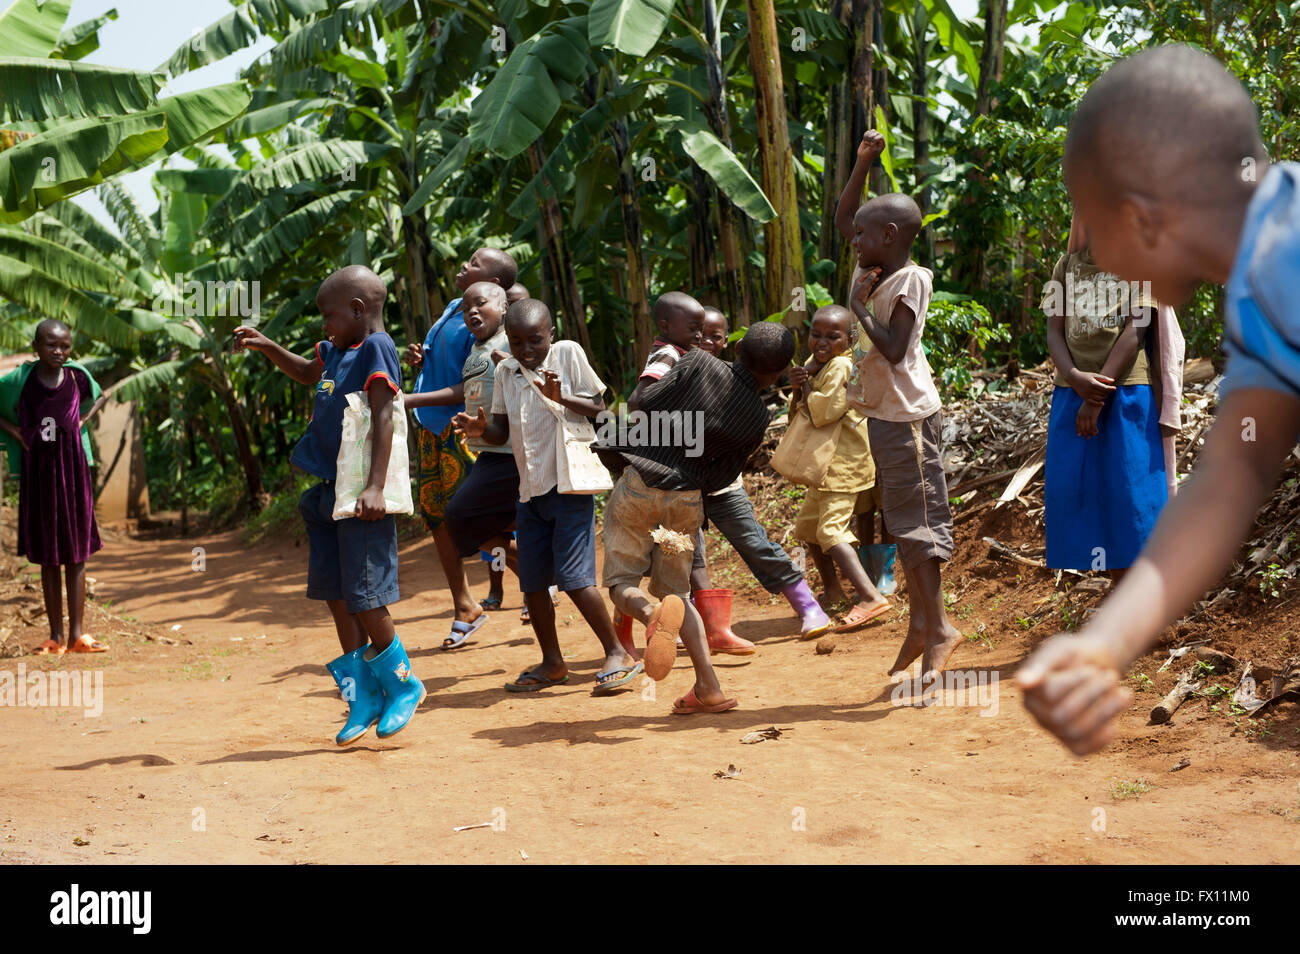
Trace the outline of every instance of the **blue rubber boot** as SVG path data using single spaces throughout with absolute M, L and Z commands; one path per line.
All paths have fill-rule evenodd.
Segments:
M 363 653 L 370 647 L 366 646 L 343 655 L 327 664 L 328 669 L 338 685 L 344 700 L 349 704 L 350 710 L 349 716 L 343 728 L 336 737 L 337 745 L 346 745 L 361 737 L 379 720 L 384 708 L 384 695 L 382 687 L 363 660 Z
M 888 596 L 895 593 L 897 586 L 893 571 L 897 550 L 897 544 L 870 544 L 858 547 L 858 554 L 861 562 L 873 583 L 882 595 Z
M 378 681 L 385 697 L 383 712 L 379 720 L 377 735 L 381 738 L 391 737 L 405 727 L 427 694 L 424 684 L 411 672 L 409 658 L 397 634 L 387 649 L 373 658 L 366 658 L 365 663 Z

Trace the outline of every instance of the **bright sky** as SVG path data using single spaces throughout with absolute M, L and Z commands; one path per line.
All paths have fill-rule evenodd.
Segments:
M 99 31 L 100 48 L 86 57 L 86 62 L 123 67 L 151 70 L 163 63 L 197 30 L 204 28 L 228 13 L 231 7 L 227 0 L 74 0 L 68 20 L 68 26 L 78 25 L 116 7 L 118 19 L 105 24 Z M 177 77 L 161 93 L 168 95 L 237 80 L 239 71 L 271 47 L 270 41 L 262 40 L 253 46 L 215 63 Z M 118 180 L 135 196 L 145 213 L 153 213 L 159 203 L 150 183 L 158 162 Z M 93 191 L 87 191 L 74 200 L 106 222 L 112 221 Z

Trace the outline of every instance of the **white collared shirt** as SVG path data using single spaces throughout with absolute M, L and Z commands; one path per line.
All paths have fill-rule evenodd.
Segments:
M 496 367 L 491 414 L 508 414 L 512 446 L 520 476 L 519 502 L 527 502 L 531 497 L 544 495 L 557 486 L 556 438 L 559 421 L 537 388 L 526 376 L 515 358 L 510 356 Z M 596 398 L 604 394 L 606 386 L 591 367 L 585 354 L 577 343 L 565 340 L 554 343 L 535 373 L 539 379 L 547 369 L 558 374 L 563 394 L 570 397 Z M 584 417 L 565 407 L 566 419 L 573 423 L 581 423 Z

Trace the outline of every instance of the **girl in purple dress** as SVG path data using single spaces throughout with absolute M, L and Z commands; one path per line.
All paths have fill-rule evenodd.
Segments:
M 63 323 L 47 319 L 38 324 L 33 344 L 38 360 L 18 370 L 16 422 L 0 418 L 0 427 L 22 444 L 17 552 L 41 568 L 44 601 L 50 626 L 50 637 L 36 653 L 105 652 L 109 647 L 82 632 L 85 595 L 85 560 L 102 547 L 96 523 L 88 447 L 83 444 L 82 427 L 106 402 L 88 371 L 70 360 L 71 334 Z M 61 567 L 65 568 L 69 627 L 64 636 Z M 93 404 L 83 416 L 82 409 L 93 400 Z

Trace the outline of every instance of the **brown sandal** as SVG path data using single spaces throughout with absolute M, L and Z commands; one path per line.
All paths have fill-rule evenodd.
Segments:
M 835 628 L 833 632 L 840 633 L 851 631 L 861 627 L 892 609 L 892 604 L 887 603 L 870 610 L 863 608 L 862 604 L 854 605 Z
M 70 646 L 67 651 L 74 653 L 99 653 L 109 651 L 110 647 L 88 635 L 83 635 Z

